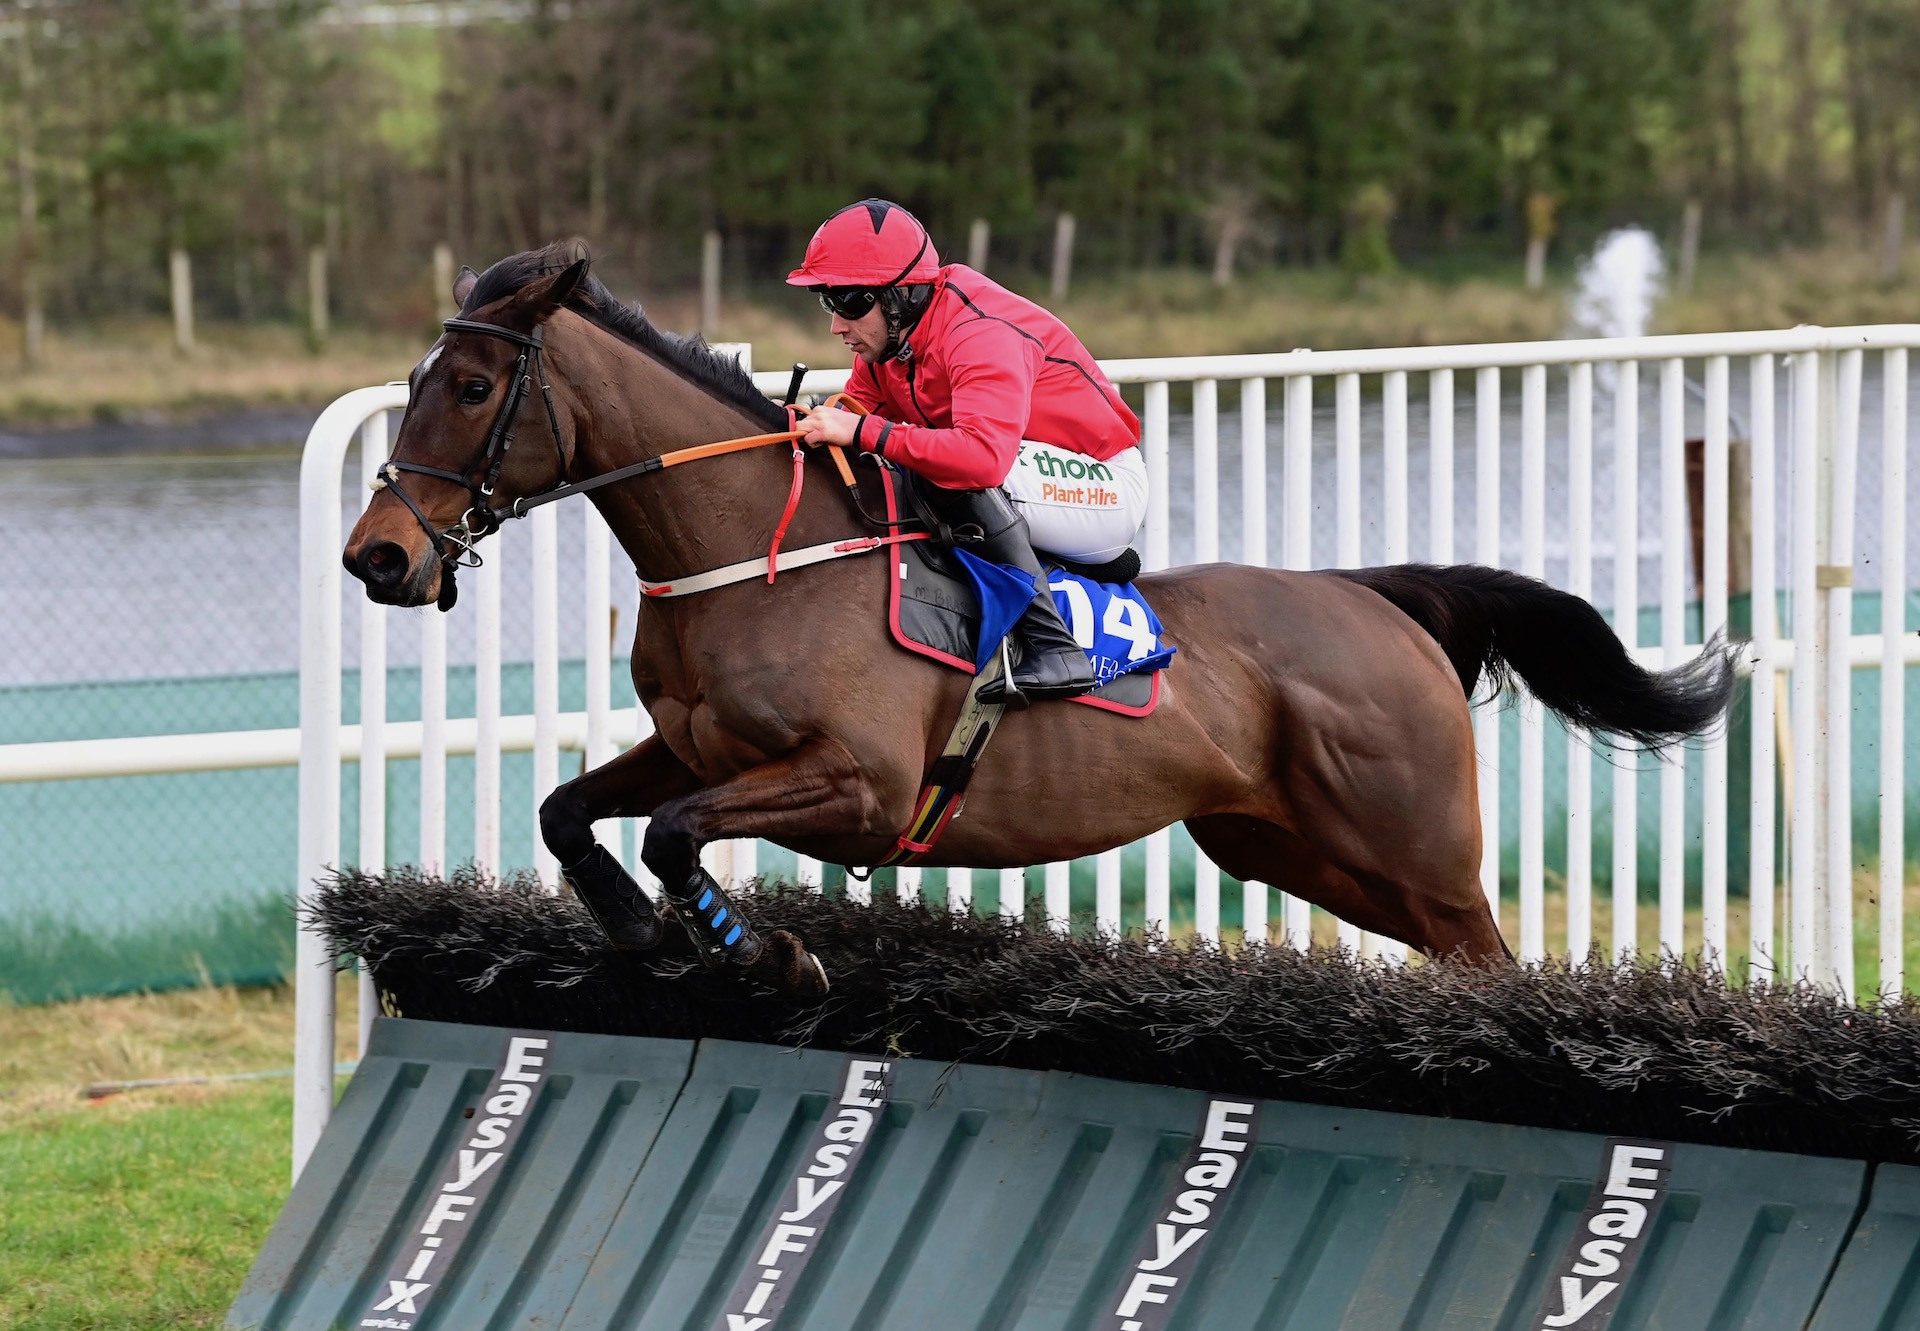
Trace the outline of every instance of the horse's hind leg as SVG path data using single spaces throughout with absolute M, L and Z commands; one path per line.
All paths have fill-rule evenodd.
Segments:
M 1191 818 L 1185 823 L 1198 845 L 1225 871 L 1238 879 L 1262 882 L 1306 899 L 1362 929 L 1400 940 L 1432 957 L 1462 957 L 1482 964 L 1511 958 L 1472 871 L 1478 860 L 1477 840 L 1470 855 L 1433 856 L 1408 851 L 1392 869 L 1337 863 L 1318 847 L 1276 823 L 1249 816 L 1228 814 Z
M 597 768 L 556 788 L 543 802 L 540 811 L 541 837 L 560 863 L 563 875 L 616 950 L 649 951 L 661 941 L 661 922 L 650 900 L 618 860 L 593 838 L 592 823 L 606 817 L 643 817 L 660 803 L 699 788 L 698 778 L 655 735 Z

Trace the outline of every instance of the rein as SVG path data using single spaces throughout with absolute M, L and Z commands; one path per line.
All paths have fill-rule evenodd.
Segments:
M 513 427 L 536 373 L 563 479 L 569 466 L 546 372 L 540 328 L 529 334 L 482 321 L 454 318 L 443 321 L 445 331 L 475 333 L 499 338 L 520 346 L 507 394 L 479 454 L 460 472 L 391 459 L 381 466 L 371 488 L 391 490 L 411 511 L 441 558 L 449 588 L 455 568 L 481 566 L 477 543 L 509 520 L 520 519 L 539 506 L 678 465 L 784 443 L 792 445 L 793 475 L 788 497 L 764 560 L 745 561 L 671 582 L 640 582 L 644 593 L 652 597 L 685 595 L 744 580 L 764 569 L 767 582 L 773 583 L 778 571 L 928 538 L 924 532 L 849 539 L 782 554 L 780 547 L 799 506 L 804 487 L 806 454 L 798 429 L 740 437 L 687 447 L 514 501 L 496 510 L 491 499 L 514 439 Z M 405 472 L 444 479 L 467 488 L 473 503 L 454 527 L 435 529 L 420 506 L 398 483 Z M 841 446 L 827 446 L 861 518 L 874 523 L 862 503 L 858 482 Z M 865 414 L 860 404 L 839 393 L 826 400 Z M 486 479 L 476 484 L 470 476 L 484 464 Z M 451 608 L 451 596 L 443 592 L 441 609 Z M 791 424 L 797 412 L 790 403 L 785 407 Z M 901 525 L 880 519 L 881 527 Z

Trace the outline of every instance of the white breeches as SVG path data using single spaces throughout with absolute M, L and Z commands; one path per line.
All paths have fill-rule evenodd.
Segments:
M 1147 512 L 1149 487 L 1144 455 L 1136 445 L 1103 462 L 1043 443 L 1024 440 L 1004 487 L 1029 524 L 1032 545 L 1037 549 L 1087 563 L 1100 563 L 1118 556 L 1133 544 Z

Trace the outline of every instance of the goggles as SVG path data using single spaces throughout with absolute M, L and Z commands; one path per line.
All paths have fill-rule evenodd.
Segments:
M 872 310 L 878 299 L 878 290 L 870 287 L 822 287 L 814 289 L 820 304 L 826 312 L 850 320 L 856 320 L 863 317 Z

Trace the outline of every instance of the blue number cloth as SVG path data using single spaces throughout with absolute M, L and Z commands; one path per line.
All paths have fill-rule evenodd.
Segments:
M 1162 624 L 1133 585 L 1103 584 L 1059 570 L 1052 570 L 1048 584 L 1061 617 L 1088 656 L 1102 684 L 1122 674 L 1150 672 L 1166 667 L 1177 649 L 1161 643 Z M 982 612 L 974 668 L 982 669 L 1034 596 L 1034 577 L 1014 568 L 981 559 L 962 548 L 955 550 L 978 596 Z

